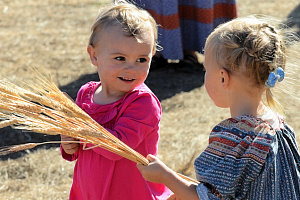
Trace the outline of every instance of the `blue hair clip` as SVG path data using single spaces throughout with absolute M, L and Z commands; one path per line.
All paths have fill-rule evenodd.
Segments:
M 280 67 L 278 67 L 277 70 L 277 75 L 279 75 L 278 82 L 280 82 L 284 79 L 285 75 L 284 70 Z
M 283 69 L 280 67 L 279 67 L 274 71 L 276 72 L 272 72 L 270 73 L 268 78 L 266 82 L 265 83 L 266 87 L 270 88 L 275 86 L 277 79 L 279 83 L 280 82 L 284 79 L 285 74 Z

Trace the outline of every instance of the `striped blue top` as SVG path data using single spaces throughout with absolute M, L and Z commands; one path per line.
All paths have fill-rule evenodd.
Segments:
M 300 159 L 299 150 L 297 146 L 293 129 L 286 124 L 279 116 L 276 128 L 268 122 L 261 119 L 249 115 L 226 119 L 213 128 L 209 138 L 209 145 L 195 161 L 195 167 L 197 178 L 201 183 L 197 187 L 197 191 L 200 199 L 225 199 L 278 200 L 293 200 L 300 199 Z

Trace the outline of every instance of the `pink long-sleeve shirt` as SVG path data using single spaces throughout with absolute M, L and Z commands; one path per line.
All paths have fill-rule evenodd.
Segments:
M 70 193 L 70 200 L 142 200 L 165 199 L 171 194 L 170 190 L 163 185 L 145 181 L 136 167 L 136 163 L 103 149 L 98 147 L 87 150 L 83 150 L 81 146 L 78 152 L 72 155 L 66 154 L 61 147 L 62 157 L 69 161 L 77 160 L 75 165 L 73 177 L 73 182 Z M 105 105 L 100 105 L 93 103 L 93 96 L 95 91 L 99 86 L 100 82 L 90 82 L 81 87 L 77 95 L 76 103 L 96 121 L 110 132 L 136 151 L 145 156 L 148 154 L 156 155 L 158 150 L 159 128 L 159 124 L 161 116 L 161 107 L 158 99 L 145 84 L 140 85 L 121 99 L 113 103 Z M 86 147 L 91 147 L 93 144 L 87 144 Z

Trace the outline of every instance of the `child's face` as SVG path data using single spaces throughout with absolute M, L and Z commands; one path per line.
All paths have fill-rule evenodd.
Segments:
M 92 63 L 96 66 L 101 82 L 103 91 L 109 96 L 122 96 L 144 82 L 148 74 L 153 53 L 154 47 L 154 37 L 150 30 L 148 34 L 144 34 L 145 36 L 140 38 L 139 42 L 133 37 L 126 36 L 120 26 L 116 25 L 107 28 L 99 33 L 97 34 L 101 34 L 98 41 L 95 46 L 96 47 L 89 46 L 88 49 Z
M 205 59 L 204 63 L 205 73 L 205 87 L 209 96 L 213 100 L 216 105 L 216 106 L 224 108 L 228 107 L 226 100 L 226 97 L 225 92 L 223 86 L 224 77 L 223 76 L 224 70 L 218 66 L 216 62 L 213 59 L 212 50 L 208 49 L 205 49 L 204 53 Z

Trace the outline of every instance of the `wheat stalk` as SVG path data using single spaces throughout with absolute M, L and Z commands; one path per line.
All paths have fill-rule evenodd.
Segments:
M 7 155 L 11 153 L 27 150 L 31 149 L 37 146 L 47 144 L 52 144 L 69 143 L 83 143 L 80 141 L 45 141 L 47 142 L 30 143 L 21 144 L 8 146 L 0 147 L 0 156 Z
M 135 151 L 109 132 L 94 120 L 62 92 L 57 87 L 52 80 L 48 78 L 36 71 L 37 75 L 35 82 L 26 84 L 29 89 L 22 88 L 8 81 L 0 80 L 0 128 L 7 126 L 10 126 L 16 129 L 22 129 L 44 134 L 55 135 L 59 134 L 69 136 L 77 139 L 84 143 L 91 143 L 98 147 L 100 147 L 117 154 L 134 162 L 145 165 L 149 165 L 149 161 L 142 155 Z M 32 148 L 38 145 L 50 143 L 51 142 L 46 142 L 42 143 L 30 143 L 0 148 L 0 155 L 11 152 Z M 190 181 L 193 180 L 189 178 L 179 174 L 182 177 Z

